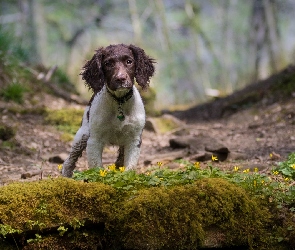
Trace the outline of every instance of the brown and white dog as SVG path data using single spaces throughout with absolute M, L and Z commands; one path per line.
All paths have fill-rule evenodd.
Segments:
M 117 44 L 98 49 L 90 61 L 85 64 L 81 75 L 86 84 L 94 93 L 84 113 L 81 127 L 76 134 L 73 143 L 69 156 L 63 164 L 62 175 L 68 177 L 72 176 L 75 164 L 85 148 L 86 149 L 88 164 L 90 168 L 102 166 L 102 154 L 104 146 L 110 144 L 119 146 L 119 155 L 116 163 L 116 167 L 125 166 L 127 170 L 135 168 L 137 164 L 140 152 L 141 140 L 141 136 L 145 123 L 145 109 L 140 95 L 134 84 L 134 79 L 144 89 L 148 87 L 150 79 L 154 73 L 154 60 L 145 54 L 144 50 L 133 45 Z

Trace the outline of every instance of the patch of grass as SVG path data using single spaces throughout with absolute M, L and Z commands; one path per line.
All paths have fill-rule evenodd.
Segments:
M 3 96 L 6 101 L 10 101 L 10 100 L 21 104 L 22 102 L 23 104 L 23 98 L 24 94 L 27 90 L 22 84 L 18 83 L 14 83 L 10 84 L 1 90 L 0 95 Z

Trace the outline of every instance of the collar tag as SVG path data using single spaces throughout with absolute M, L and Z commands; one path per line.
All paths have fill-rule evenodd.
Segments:
M 119 105 L 118 109 L 118 113 L 117 117 L 120 121 L 124 121 L 125 120 L 125 116 L 123 112 L 122 104 L 126 103 L 133 95 L 133 88 L 123 96 L 122 97 L 118 97 L 116 96 L 112 93 L 110 91 L 108 88 L 109 87 L 105 87 L 107 88 L 107 91 L 110 95 L 117 103 Z

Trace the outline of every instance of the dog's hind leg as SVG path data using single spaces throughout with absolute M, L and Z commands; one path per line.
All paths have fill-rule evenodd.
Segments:
M 115 163 L 116 167 L 116 168 L 123 167 L 124 165 L 124 146 L 120 146 L 118 152 L 119 154 L 117 159 Z
M 89 129 L 87 115 L 89 108 L 87 108 L 84 113 L 82 124 L 80 128 L 77 132 L 75 136 L 71 150 L 69 156 L 65 161 L 63 164 L 62 173 L 63 176 L 68 177 L 72 177 L 73 171 L 76 166 L 75 165 L 75 164 L 80 156 L 81 156 L 83 151 L 86 147 L 89 136 Z

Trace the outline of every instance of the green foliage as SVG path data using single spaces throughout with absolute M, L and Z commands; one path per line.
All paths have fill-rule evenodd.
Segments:
M 5 224 L 0 224 L 0 235 L 4 237 L 5 239 L 6 235 L 10 234 L 19 233 L 22 231 L 13 228 L 9 225 Z
M 61 88 L 66 91 L 77 94 L 76 88 L 74 84 L 73 84 L 69 78 L 69 76 L 60 68 L 58 68 L 53 75 L 51 81 L 55 83 Z
M 18 103 L 22 103 L 23 101 L 23 96 L 26 91 L 27 91 L 25 87 L 22 84 L 18 83 L 14 83 L 10 84 L 3 89 L 1 90 L 0 95 L 3 96 L 6 101 L 7 101 L 11 100 Z
M 53 125 L 56 125 L 59 130 L 72 134 L 75 134 L 81 125 L 81 121 L 83 116 L 84 111 L 83 110 L 71 109 L 62 109 L 58 110 L 47 110 L 46 118 L 45 119 L 46 123 Z
M 27 243 L 37 243 L 41 241 L 42 240 L 42 236 L 38 234 L 35 234 L 35 239 L 29 239 L 28 238 Z
M 275 169 L 283 175 L 287 177 L 295 179 L 295 153 L 291 153 L 286 161 L 282 162 L 279 163 L 277 169 Z
M 243 171 L 239 171 L 238 167 L 230 171 L 222 171 L 218 168 L 213 166 L 213 164 L 208 164 L 207 168 L 201 169 L 198 163 L 193 164 L 183 161 L 181 162 L 187 164 L 185 169 L 176 171 L 168 169 L 164 169 L 159 167 L 155 167 L 144 173 L 138 174 L 134 171 L 126 171 L 118 170 L 111 164 L 107 169 L 101 168 L 94 168 L 81 172 L 75 170 L 73 178 L 77 180 L 85 180 L 89 182 L 101 182 L 109 185 L 119 190 L 136 192 L 138 190 L 149 187 L 165 187 L 190 184 L 194 183 L 197 180 L 205 178 L 222 178 L 243 188 L 253 195 L 262 199 L 280 204 L 290 205 L 294 204 L 295 196 L 295 188 L 292 187 L 289 180 L 284 178 L 279 178 L 278 173 L 274 170 L 272 176 L 260 173 L 255 170 L 251 173 L 249 169 Z
M 9 55 L 14 57 L 21 61 L 28 61 L 29 56 L 28 55 L 27 51 L 21 47 L 20 43 L 18 43 L 17 39 L 15 39 L 11 33 L 7 31 L 6 31 L 0 27 L 0 54 L 2 53 L 9 54 Z

